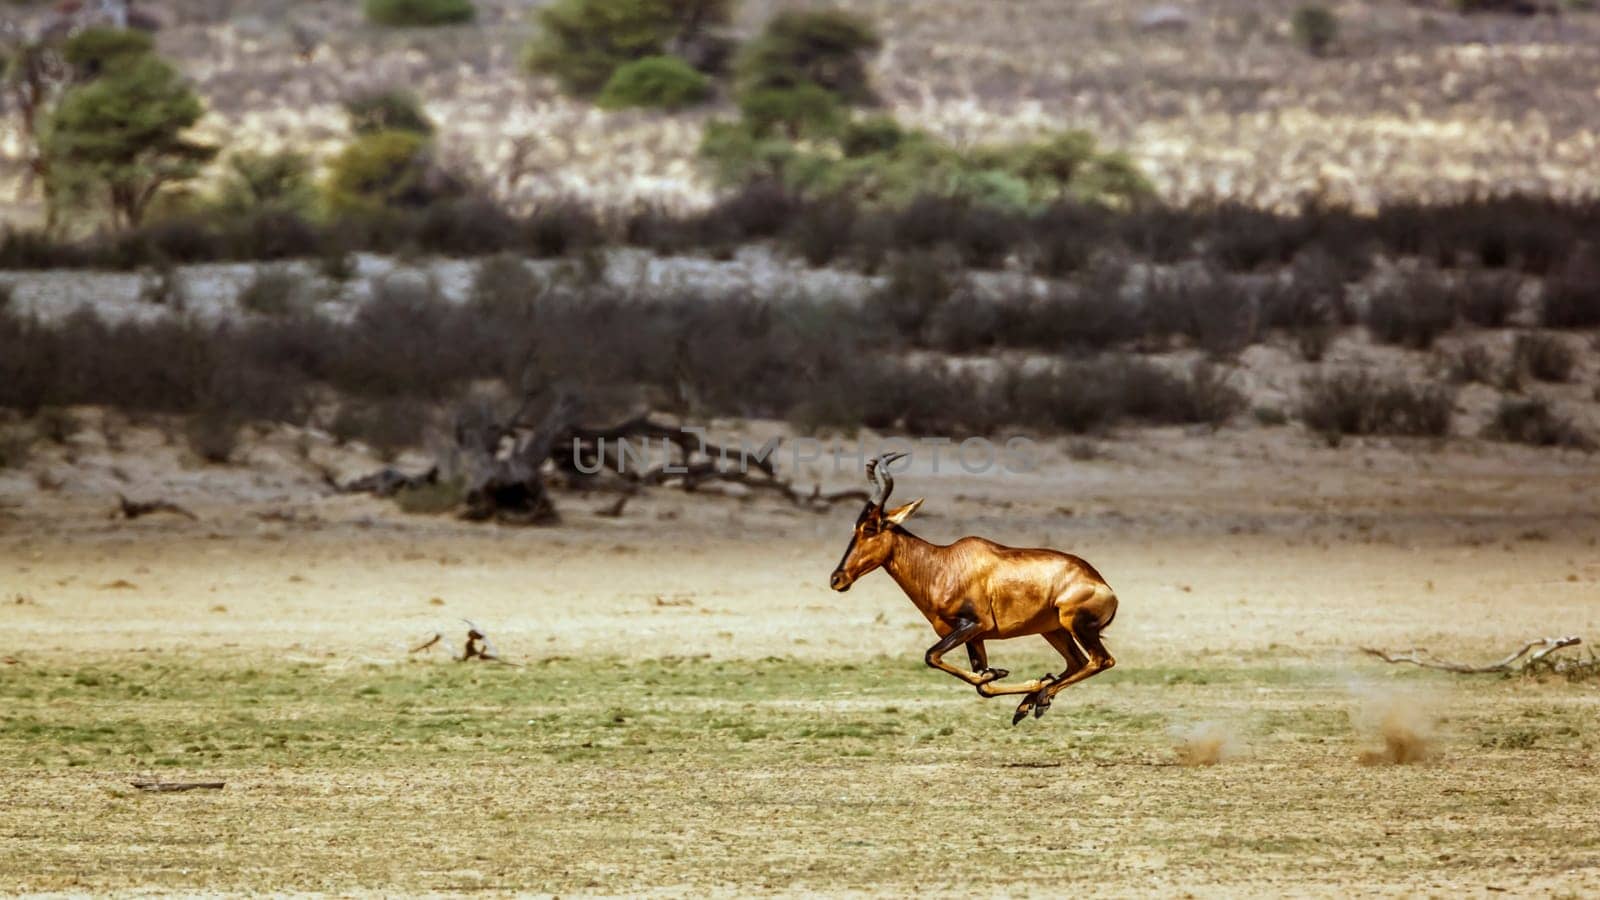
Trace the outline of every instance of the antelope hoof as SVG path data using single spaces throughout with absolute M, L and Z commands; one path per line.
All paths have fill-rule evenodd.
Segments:
M 1033 715 L 1036 719 L 1042 717 L 1046 711 L 1050 708 L 1051 702 L 1048 697 L 1042 696 L 1035 704 L 1033 710 Z
M 1027 717 L 1030 707 L 1029 700 L 1025 698 L 1018 706 L 1013 716 L 1012 723 L 1014 727 Z
M 979 673 L 983 684 L 988 684 L 1006 678 L 1010 674 L 1008 670 L 996 668 L 989 668 Z

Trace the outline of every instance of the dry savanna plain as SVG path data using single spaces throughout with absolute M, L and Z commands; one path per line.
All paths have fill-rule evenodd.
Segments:
M 835 308 L 897 300 L 894 273 L 808 268 L 771 246 L 705 247 L 686 257 L 573 243 L 569 260 L 394 260 L 372 253 L 260 266 L 241 260 L 118 272 L 65 269 L 5 273 L 3 331 L 58 391 L 0 412 L 0 893 L 82 895 L 343 894 L 1600 897 L 1600 455 L 1600 336 L 1593 310 L 1592 217 L 1511 203 L 1515 228 L 1470 205 L 1451 235 L 1410 235 L 1436 219 L 1390 219 L 1372 266 L 1295 222 L 1255 224 L 1270 252 L 1223 273 L 1215 259 L 1086 259 L 1065 285 L 1027 271 L 1026 241 L 993 272 L 935 272 L 925 297 L 1001 334 L 993 309 L 1093 311 L 1078 299 L 1212 298 L 1188 328 L 1051 344 L 1040 314 L 989 342 L 901 324 L 884 352 L 1044 386 L 1080 379 L 1104 420 L 994 419 L 1039 427 L 1028 472 L 973 472 L 923 446 L 897 481 L 896 500 L 926 499 L 910 530 L 940 544 L 970 533 L 1089 559 L 1121 598 L 1106 639 L 1118 665 L 1061 693 L 1046 716 L 1011 725 L 1012 708 L 923 665 L 934 631 L 883 572 L 840 594 L 827 587 L 859 509 L 853 502 L 818 510 L 733 484 L 618 494 L 551 487 L 561 522 L 536 528 L 471 522 L 331 488 L 390 464 L 415 473 L 435 460 L 409 438 L 380 452 L 336 428 L 332 361 L 380 336 L 360 360 L 408 376 L 407 416 L 508 372 L 464 365 L 451 384 L 415 384 L 444 335 L 385 315 L 475 302 L 477 276 L 516 269 L 481 337 L 537 293 L 556 325 L 528 330 L 562 379 L 634 352 L 650 363 L 592 393 L 656 397 L 722 442 L 782 440 L 778 469 L 805 490 L 863 487 L 854 435 L 839 464 L 794 459 L 795 430 L 839 423 L 729 418 L 808 410 L 800 373 L 844 395 L 837 371 L 878 348 L 843 329 L 877 321 Z M 1517 192 L 1568 200 L 1592 195 L 1600 173 L 1600 13 L 1571 2 L 1561 16 L 1455 16 L 1445 3 L 1339 2 L 1339 40 L 1315 58 L 1294 41 L 1291 5 L 1242 0 L 1137 5 L 1109 0 L 852 0 L 886 38 L 869 67 L 885 113 L 962 148 L 1083 127 L 1136 162 L 1166 203 L 1222 198 L 1259 208 L 1372 211 L 1386 203 Z M 294 149 L 325 165 L 351 138 L 343 101 L 370 88 L 409 87 L 437 126 L 438 156 L 519 216 L 557 199 L 608 209 L 706 209 L 715 190 L 698 155 L 705 124 L 735 114 L 728 91 L 692 111 L 605 111 L 521 70 L 530 3 L 480 0 L 474 23 L 426 30 L 371 27 L 354 2 L 148 0 L 164 21 L 155 44 L 205 99 L 198 135 L 234 151 Z M 1315 434 L 1316 386 L 1350 384 L 1392 406 L 1397 383 L 1446 420 L 1429 438 Z M 1573 635 L 1568 672 L 1457 674 L 1378 660 L 1363 647 L 1488 663 L 1535 639 Z M 19 131 L 0 131 L 0 220 L 25 225 L 45 220 Z M 298 376 L 308 414 L 220 415 L 228 446 L 205 461 L 205 413 Z M 1240 396 L 1223 414 L 1121 415 L 1138 389 Z M 990 643 L 990 660 L 1022 680 L 1062 666 L 1041 638 Z M 974 380 L 943 379 L 923 407 L 974 407 Z M 746 0 L 732 27 L 745 40 L 786 2 Z M 194 339 L 281 351 L 275 367 L 247 365 Z M 788 400 L 720 390 L 732 362 Z M 1221 351 L 1195 346 L 1215 320 L 1249 333 Z M 498 660 L 462 660 L 469 627 L 487 634 Z M 118 495 L 185 510 L 117 517 Z M 286 288 L 276 312 L 242 298 L 272 283 Z M 768 343 L 693 312 L 701 298 Z M 641 303 L 601 328 L 577 312 Z M 1110 342 L 1105 367 L 1065 365 Z M 1316 315 L 1267 322 L 1272 302 Z M 899 268 L 915 277 L 943 256 L 925 254 Z M 1203 292 L 1156 291 L 1192 274 Z M 1466 297 L 1497 308 L 1461 322 Z M 1155 6 L 1183 21 L 1150 28 Z M 134 785 L 220 784 L 178 792 Z
M 124 427 L 109 444 L 88 410 L 85 428 L 0 480 L 0 698 L 0 886 L 23 892 L 547 892 L 559 894 L 870 892 L 912 894 L 1583 896 L 1600 890 L 1599 694 L 1595 680 L 1457 675 L 1382 664 L 1358 648 L 1424 646 L 1445 658 L 1487 661 L 1536 636 L 1600 634 L 1600 484 L 1590 455 L 1473 443 L 1351 442 L 1336 450 L 1294 429 L 1131 431 L 1115 439 L 1040 440 L 1033 473 L 971 474 L 923 455 L 898 480 L 896 496 L 929 498 L 912 529 L 937 542 L 976 532 L 1013 544 L 1058 546 L 1091 559 L 1122 597 L 1107 638 L 1118 668 L 1063 692 L 1047 716 L 1011 727 L 1011 708 L 922 665 L 933 632 L 882 572 L 841 595 L 826 586 L 855 516 L 853 504 L 813 513 L 775 499 L 655 490 L 607 517 L 608 497 L 559 492 L 560 526 L 518 529 L 401 513 L 382 500 L 328 494 L 304 462 L 307 435 L 283 428 L 258 433 L 229 466 L 198 466 L 152 423 Z M 108 520 L 120 478 L 195 513 Z M 993 660 L 1024 678 L 1060 665 L 1033 637 L 989 646 Z M 504 663 L 458 662 L 466 618 L 488 633 Z M 848 455 L 837 472 L 824 459 L 794 474 L 844 488 L 860 478 Z M 221 791 L 142 793 L 137 780 L 227 782 Z M 373 465 L 356 451 L 325 448 L 321 468 Z

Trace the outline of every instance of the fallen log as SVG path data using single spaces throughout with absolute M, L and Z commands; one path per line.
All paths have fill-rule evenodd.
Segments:
M 772 457 L 780 442 L 775 438 L 756 451 L 708 442 L 702 429 L 667 424 L 639 414 L 607 428 L 586 426 L 576 422 L 581 405 L 575 392 L 563 389 L 547 394 L 526 394 L 510 416 L 498 415 L 487 401 L 464 407 L 457 413 L 450 458 L 416 476 L 388 468 L 336 487 L 343 492 L 363 492 L 389 498 L 404 489 L 438 483 L 443 466 L 465 483 L 460 517 L 473 521 L 494 520 L 511 524 L 553 524 L 560 519 L 544 479 L 543 470 L 551 465 L 573 489 L 617 490 L 626 495 L 614 504 L 596 511 L 599 516 L 619 517 L 629 497 L 641 488 L 674 485 L 689 493 L 709 484 L 731 484 L 778 496 L 797 506 L 822 511 L 839 502 L 866 502 L 867 493 L 854 489 L 826 493 L 816 484 L 808 492 L 779 476 Z M 630 440 L 667 449 L 671 460 L 647 466 L 629 464 L 630 453 L 623 447 Z M 542 405 L 545 411 L 535 423 L 528 417 Z

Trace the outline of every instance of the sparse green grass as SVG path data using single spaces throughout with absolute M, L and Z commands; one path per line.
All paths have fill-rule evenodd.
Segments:
M 0 684 L 0 832 L 16 838 L 16 852 L 0 856 L 0 881 L 17 888 L 126 889 L 515 890 L 626 893 L 691 884 L 728 890 L 944 892 L 1085 880 L 1138 893 L 1131 863 L 1158 852 L 1182 884 L 1244 887 L 1268 869 L 1285 884 L 1424 884 L 1503 877 L 1507 853 L 1533 867 L 1595 851 L 1578 839 L 1599 784 L 1585 763 L 1595 741 L 1593 692 L 1552 680 L 1530 701 L 1526 682 L 1484 679 L 1440 706 L 1446 740 L 1441 761 L 1409 767 L 1358 766 L 1347 672 L 1276 659 L 1210 667 L 1120 668 L 1060 697 L 1045 719 L 1009 726 L 1010 702 L 985 700 L 914 660 L 541 660 L 510 666 L 412 658 L 390 665 L 330 659 L 327 664 L 158 655 L 10 665 Z M 1204 769 L 1175 766 L 1170 730 L 1208 717 L 1228 722 L 1248 749 L 1243 759 Z M 133 776 L 224 778 L 224 792 L 145 796 L 125 786 Z M 959 847 L 976 880 L 930 869 L 922 855 Z M 1374 678 L 1444 691 L 1459 684 L 1441 675 L 1384 670 Z M 1317 860 L 1332 853 L 1347 861 L 1334 883 Z M 1044 668 L 1045 656 L 1022 655 L 1014 678 Z M 1533 792 L 1544 808 L 1531 820 L 1519 798 Z

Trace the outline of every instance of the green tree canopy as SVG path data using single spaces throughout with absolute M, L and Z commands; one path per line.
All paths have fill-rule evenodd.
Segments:
M 115 221 L 137 226 L 159 190 L 168 185 L 194 178 L 216 149 L 190 140 L 183 134 L 199 120 L 204 112 L 201 101 L 173 67 L 151 54 L 117 63 L 115 77 L 100 78 L 69 90 L 50 116 L 43 149 L 51 164 L 50 177 L 59 183 L 77 185 L 88 191 L 104 189 Z
M 741 92 L 789 90 L 808 85 L 815 85 L 834 94 L 846 105 L 866 105 L 876 101 L 867 69 L 867 56 L 879 49 L 881 42 L 870 21 L 852 12 L 825 10 L 783 12 L 772 19 L 758 37 L 747 46 L 739 61 L 738 72 Z
M 136 61 L 153 53 L 153 42 L 148 34 L 136 30 L 104 27 L 90 27 L 74 34 L 62 44 L 62 56 L 71 68 L 75 78 L 80 81 L 92 80 L 119 66 Z
M 525 50 L 524 64 L 531 72 L 555 76 L 569 93 L 588 96 L 600 91 L 620 66 L 633 61 L 666 54 L 683 55 L 695 63 L 694 47 L 708 29 L 727 23 L 731 14 L 732 0 L 557 0 L 536 14 L 540 31 Z

